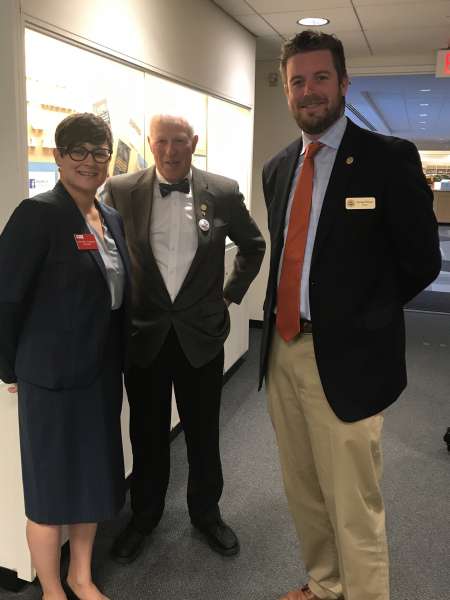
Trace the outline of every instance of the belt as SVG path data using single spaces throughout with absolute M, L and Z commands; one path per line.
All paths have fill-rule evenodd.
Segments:
M 312 321 L 310 320 L 301 318 L 300 321 L 300 333 L 307 334 L 312 334 L 313 330 Z

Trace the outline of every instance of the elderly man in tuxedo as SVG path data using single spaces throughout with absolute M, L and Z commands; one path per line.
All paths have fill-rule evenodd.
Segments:
M 187 501 L 191 522 L 215 551 L 228 556 L 239 553 L 239 542 L 233 530 L 222 520 L 218 503 L 224 488 L 219 447 L 219 418 L 224 359 L 223 345 L 230 328 L 228 307 L 231 302 L 240 303 L 260 267 L 265 249 L 265 241 L 248 212 L 236 181 L 197 169 L 190 164 L 198 139 L 189 123 L 182 117 L 159 115 L 152 118 L 148 140 L 156 165 L 140 172 L 110 178 L 105 187 L 105 201 L 117 209 L 123 218 L 132 265 L 133 319 L 131 366 L 125 380 L 130 406 L 130 432 L 133 454 L 133 470 L 131 480 L 132 519 L 115 541 L 111 552 L 117 561 L 124 563 L 134 560 L 144 547 L 146 538 L 157 525 L 163 513 L 170 469 L 169 444 L 172 384 L 186 441 L 189 466 Z M 238 246 L 233 270 L 224 286 L 224 258 L 227 235 Z
M 271 240 L 271 262 L 264 312 L 260 383 L 265 375 L 270 413 L 276 434 L 286 494 L 301 544 L 308 580 L 303 587 L 287 593 L 282 600 L 389 600 L 388 554 L 383 503 L 380 489 L 381 461 L 380 440 L 384 409 L 394 402 L 406 385 L 404 316 L 403 305 L 435 279 L 441 268 L 437 226 L 432 207 L 432 196 L 423 174 L 417 148 L 407 141 L 370 132 L 357 127 L 343 114 L 348 83 L 343 46 L 335 36 L 304 30 L 284 45 L 280 66 L 289 107 L 301 131 L 301 136 L 264 166 L 263 183 Z

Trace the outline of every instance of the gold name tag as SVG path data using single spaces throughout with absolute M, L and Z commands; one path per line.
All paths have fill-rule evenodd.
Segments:
M 375 197 L 347 197 L 345 203 L 346 201 L 346 209 L 350 210 L 367 209 L 375 209 L 376 205 L 376 201 Z

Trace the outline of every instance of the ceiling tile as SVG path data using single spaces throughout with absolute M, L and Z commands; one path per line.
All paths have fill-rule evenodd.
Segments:
M 450 110 L 450 88 L 447 81 L 437 79 L 432 75 L 406 75 L 402 76 L 354 77 L 351 84 L 346 99 L 382 132 L 375 114 L 379 113 L 381 120 L 386 121 L 392 134 L 415 141 L 419 147 L 424 147 L 425 142 L 431 147 L 438 147 L 442 142 L 442 138 L 447 142 L 450 138 L 450 120 L 446 117 Z M 428 114 L 428 117 L 419 118 L 419 114 Z M 427 93 L 419 91 L 422 89 L 431 89 Z M 426 108 L 419 104 L 430 104 Z M 425 125 L 418 122 L 422 120 L 426 121 Z
M 254 15 L 248 16 L 242 16 L 236 17 L 236 20 L 253 33 L 258 36 L 267 35 L 273 35 L 276 33 L 273 28 L 268 25 L 260 16 Z
M 387 124 L 390 130 L 393 132 L 397 130 L 407 130 L 410 126 L 403 95 L 402 93 L 388 92 L 366 92 L 368 99 L 377 110 L 380 115 Z
M 444 104 L 444 97 L 441 96 L 440 98 L 436 98 L 428 107 L 424 107 L 420 106 L 420 103 L 417 98 L 413 99 L 406 99 L 406 104 L 407 112 L 411 128 L 422 130 L 421 128 L 428 129 L 437 125 L 443 104 Z
M 271 13 L 293 11 L 301 10 L 303 13 L 305 9 L 309 11 L 310 9 L 315 10 L 326 8 L 351 7 L 351 0 L 302 0 L 301 2 L 298 0 L 249 0 L 249 4 L 259 13 Z
M 367 45 L 364 37 L 361 32 L 343 32 L 335 31 L 336 35 L 343 43 L 347 62 L 353 58 L 364 58 L 370 56 L 370 52 Z M 261 60 L 278 59 L 280 53 L 283 40 L 279 37 L 269 36 L 270 44 L 259 44 L 260 37 L 257 39 L 256 54 L 256 59 Z
M 443 27 L 447 22 L 447 30 L 450 34 L 450 19 L 445 17 L 450 16 L 450 0 L 430 3 L 424 1 L 420 3 L 400 4 L 394 3 L 384 4 L 381 11 L 379 6 L 374 5 L 368 6 L 362 6 L 357 9 L 358 15 L 364 29 L 381 29 L 384 31 L 392 29 L 402 29 L 406 32 L 410 27 Z
M 352 9 L 346 8 L 328 9 L 325 13 L 315 10 L 308 11 L 308 16 L 315 17 L 323 16 L 329 19 L 330 23 L 320 28 L 320 30 L 329 33 L 333 33 L 337 31 L 360 31 L 360 26 Z M 292 35 L 306 28 L 297 25 L 296 21 L 306 14 L 301 10 L 293 12 L 277 13 L 264 14 L 265 19 L 278 31 L 284 34 Z
M 421 27 L 419 28 L 399 29 L 387 36 L 385 29 L 382 30 L 368 29 L 364 31 L 375 54 L 386 55 L 418 54 L 426 52 L 430 52 L 440 48 L 447 47 L 447 42 L 450 30 L 446 27 Z
M 371 55 L 369 48 L 362 32 L 360 31 L 334 31 L 335 35 L 340 39 L 344 47 L 344 50 L 347 61 L 353 58 L 367 57 Z
M 244 0 L 213 0 L 213 4 L 214 3 L 222 8 L 229 14 L 233 16 L 249 15 L 253 15 L 254 12 L 248 5 Z
M 396 5 L 402 5 L 421 4 L 420 0 L 353 0 L 353 3 L 357 9 L 359 6 L 373 6 Z M 437 4 L 441 4 L 447 0 L 426 0 L 426 4 L 432 12 Z M 404 5 L 402 8 L 405 9 Z

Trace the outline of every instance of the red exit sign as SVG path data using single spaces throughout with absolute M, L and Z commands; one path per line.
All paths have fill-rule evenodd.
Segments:
M 435 73 L 436 77 L 450 77 L 450 47 L 449 49 L 439 50 L 437 53 L 436 69 Z

